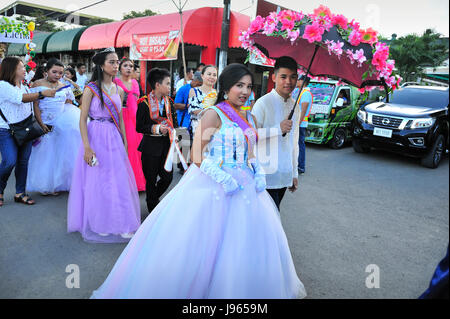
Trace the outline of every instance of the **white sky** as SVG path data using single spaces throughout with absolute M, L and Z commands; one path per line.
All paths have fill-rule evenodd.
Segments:
M 372 27 L 384 36 L 390 37 L 393 32 L 400 36 L 411 33 L 421 34 L 426 28 L 433 28 L 445 36 L 449 37 L 449 0 L 370 0 L 366 1 L 360 0 L 325 0 L 313 1 L 291 0 L 271 0 L 280 5 L 292 9 L 310 13 L 321 4 L 328 6 L 333 13 L 340 13 L 351 19 L 356 19 L 363 28 Z M 178 11 L 171 0 L 108 0 L 102 3 L 81 11 L 83 13 L 120 20 L 124 13 L 149 9 L 164 14 Z M 68 1 L 54 0 L 27 0 L 25 1 L 68 10 L 87 6 L 100 0 L 72 0 Z M 185 9 L 192 9 L 206 6 L 223 7 L 223 0 L 188 0 Z M 231 0 L 232 11 L 237 11 L 250 16 L 252 0 Z M 0 9 L 14 2 L 12 0 L 0 0 Z

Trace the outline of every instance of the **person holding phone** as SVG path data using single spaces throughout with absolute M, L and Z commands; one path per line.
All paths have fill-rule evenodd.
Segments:
M 93 60 L 95 67 L 91 80 L 85 87 L 81 106 L 80 129 L 82 140 L 75 163 L 75 168 L 69 195 L 67 224 L 69 232 L 80 232 L 86 242 L 105 243 L 128 242 L 141 223 L 139 196 L 134 175 L 127 153 L 127 141 L 122 112 L 123 89 L 113 82 L 113 78 L 117 74 L 119 66 L 119 60 L 114 48 L 108 48 L 95 54 Z M 89 117 L 91 122 L 86 123 Z
M 50 89 L 55 89 L 56 93 L 54 97 L 44 98 L 34 102 L 34 113 L 37 121 L 47 134 L 43 135 L 40 139 L 34 142 L 29 162 L 27 181 L 27 191 L 32 192 L 39 192 L 45 196 L 50 194 L 55 196 L 64 191 L 69 191 L 71 183 L 72 175 L 77 151 L 81 142 L 78 123 L 79 124 L 80 110 L 71 103 L 75 98 L 70 87 L 61 82 L 64 72 L 64 66 L 58 59 L 50 58 L 46 65 L 46 70 L 47 76 L 34 82 L 31 89 L 34 93 Z

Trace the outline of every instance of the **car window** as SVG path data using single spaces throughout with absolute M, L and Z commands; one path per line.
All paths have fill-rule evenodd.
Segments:
M 350 89 L 341 89 L 338 94 L 337 99 L 339 98 L 343 98 L 344 100 L 344 102 L 343 106 L 347 106 L 351 104 L 350 97 Z
M 405 88 L 394 91 L 390 97 L 390 103 L 410 105 L 417 106 L 421 106 L 433 108 L 443 108 L 448 106 L 449 102 L 449 91 L 440 91 L 428 89 Z
M 335 88 L 335 84 L 321 83 L 311 82 L 308 86 L 313 96 L 313 104 L 324 105 L 329 105 L 331 101 Z

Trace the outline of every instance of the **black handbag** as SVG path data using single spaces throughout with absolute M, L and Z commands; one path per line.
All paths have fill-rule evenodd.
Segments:
M 9 130 L 16 143 L 19 147 L 26 143 L 35 139 L 45 134 L 44 130 L 42 128 L 37 121 L 33 114 L 33 113 L 25 119 L 17 123 L 11 124 L 8 121 L 5 117 L 3 113 L 0 108 L 0 115 L 3 119 L 9 126 Z M 49 125 L 49 129 L 51 129 Z

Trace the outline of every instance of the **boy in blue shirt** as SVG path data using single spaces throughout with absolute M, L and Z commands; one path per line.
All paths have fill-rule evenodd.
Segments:
M 306 129 L 308 125 L 308 119 L 311 109 L 313 97 L 308 86 L 310 78 L 304 75 L 301 75 L 298 80 L 297 85 L 298 90 L 301 87 L 303 82 L 305 82 L 303 90 L 300 94 L 301 96 L 298 104 L 300 105 L 301 109 L 300 117 L 299 140 L 299 147 L 298 168 L 299 174 L 305 174 L 305 141 Z

